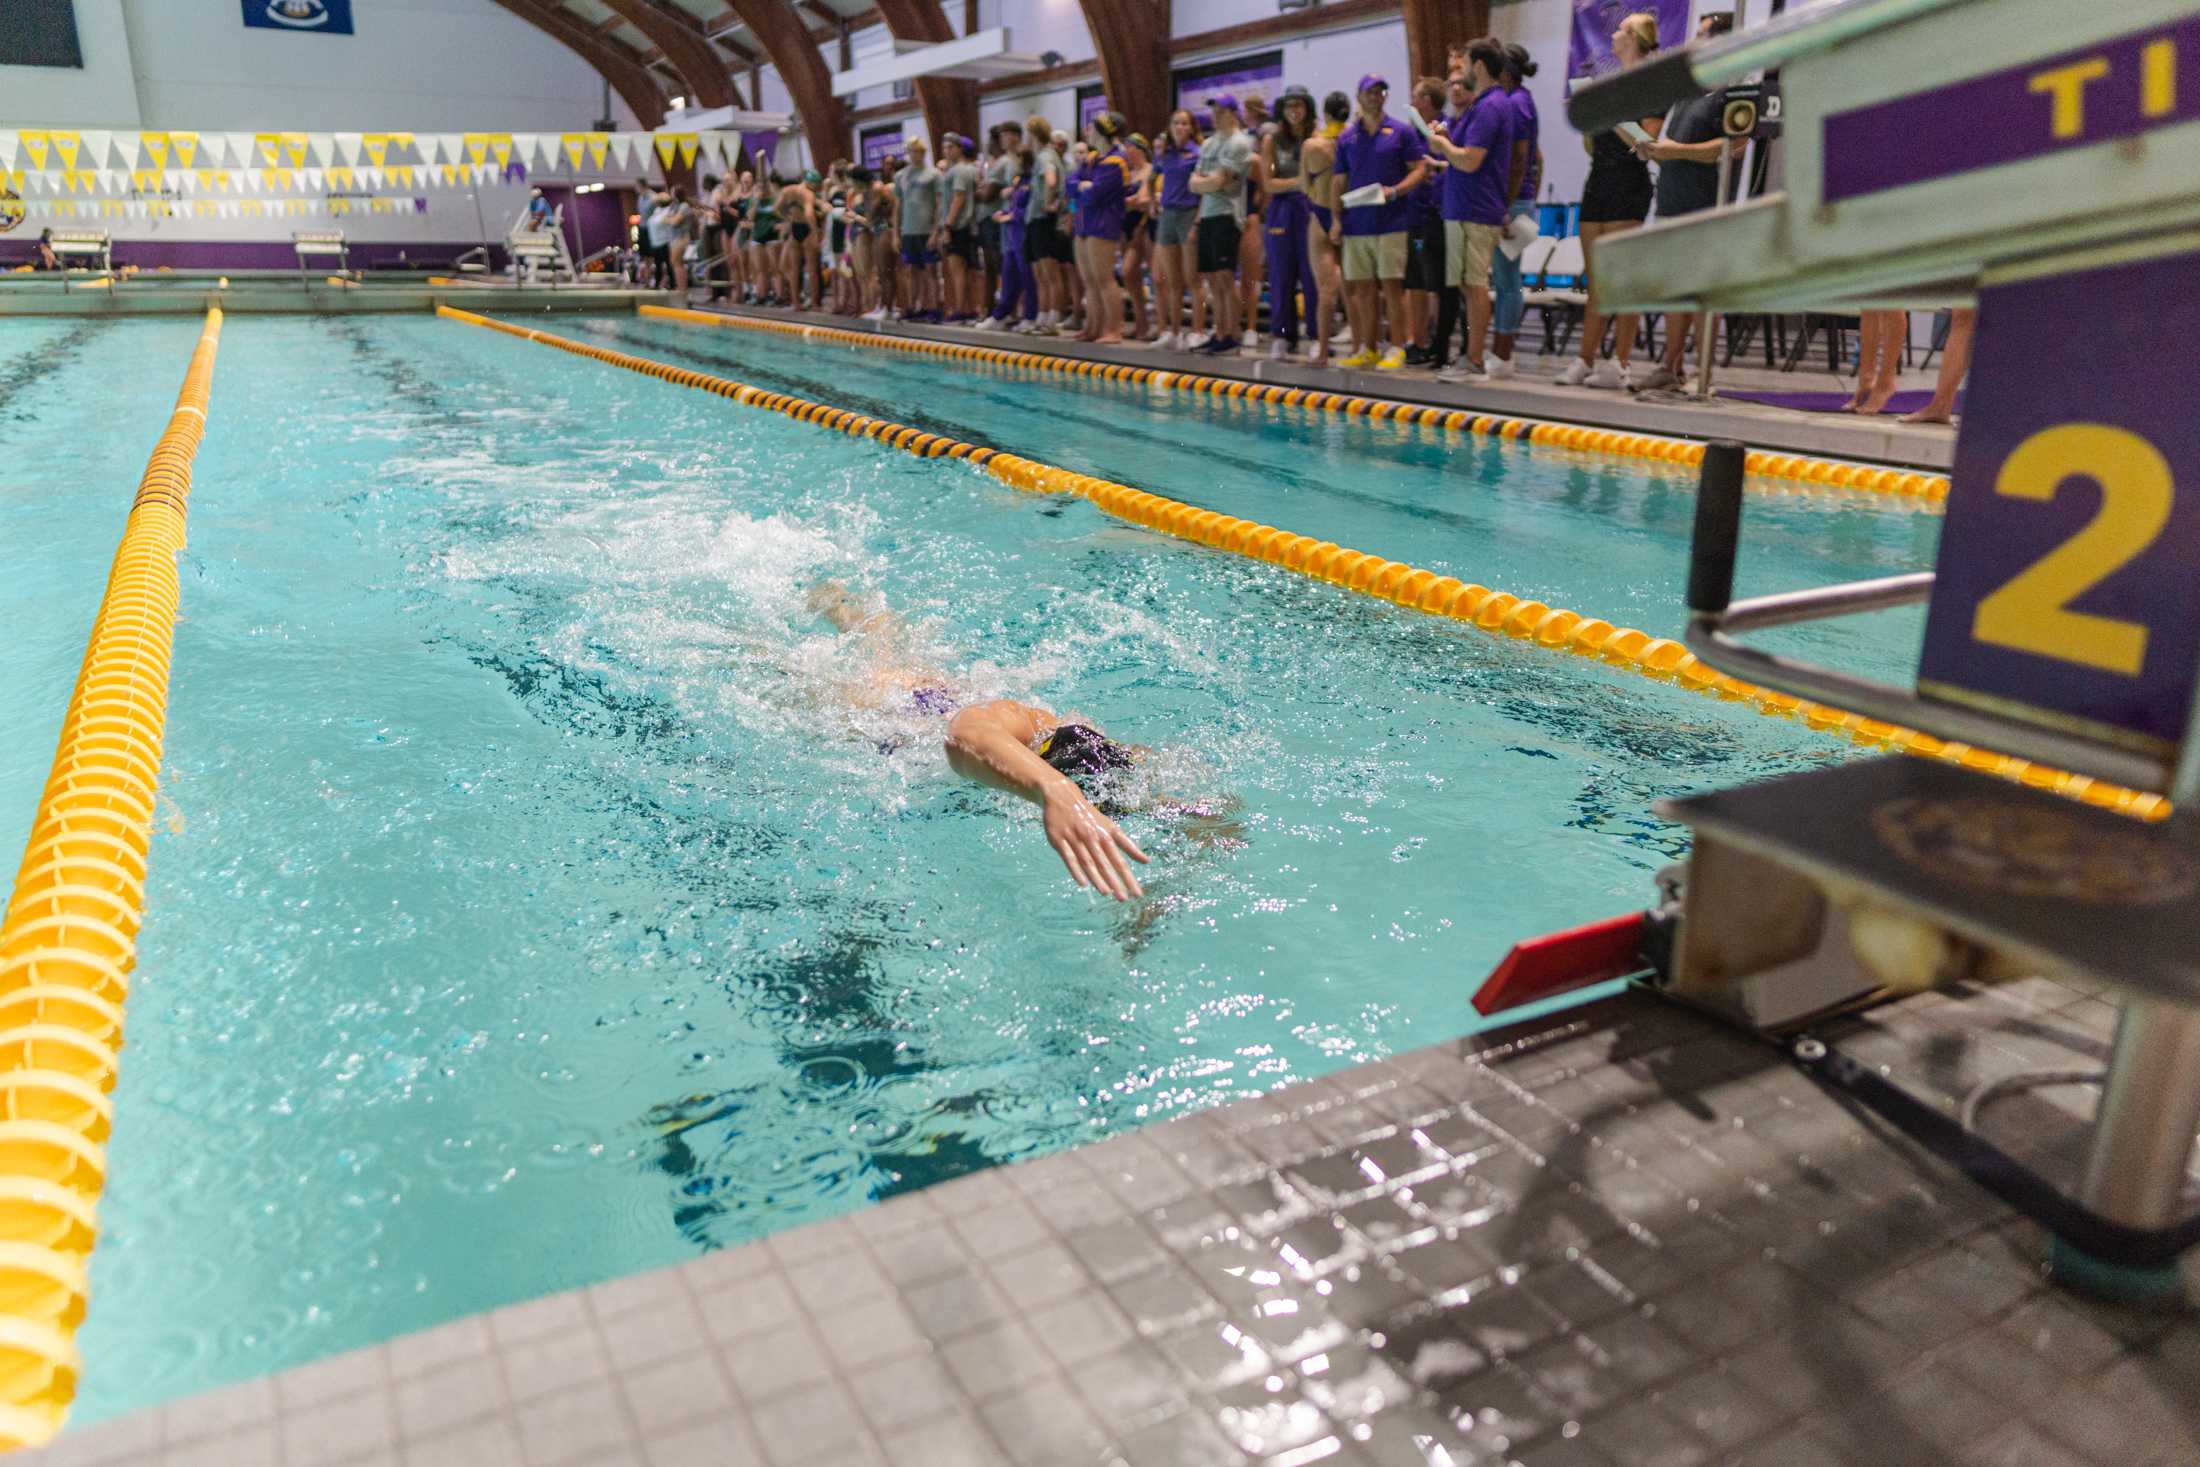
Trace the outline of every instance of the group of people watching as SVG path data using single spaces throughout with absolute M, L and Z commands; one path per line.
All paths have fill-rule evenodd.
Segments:
M 1446 78 L 1420 78 L 1397 113 L 1385 76 L 1361 76 L 1354 95 L 1286 86 L 1271 112 L 1261 96 L 1221 93 L 1173 113 L 1152 137 L 1101 110 L 1075 139 L 1041 115 L 991 127 L 982 150 L 969 136 L 944 135 L 936 164 L 921 138 L 875 168 L 842 160 L 794 179 L 706 176 L 697 201 L 678 188 L 642 195 L 646 283 L 686 290 L 689 252 L 704 265 L 711 298 L 1113 343 L 1134 339 L 1174 351 L 1231 356 L 1258 345 L 1264 289 L 1270 357 L 1387 371 L 1425 366 L 1447 381 L 1510 378 L 1527 296 L 1521 257 L 1532 240 L 1545 160 L 1537 105 L 1526 84 L 1539 68 L 1526 49 L 1486 37 L 1452 49 Z M 1714 206 L 1721 153 L 1741 151 L 1723 132 L 1723 94 L 1715 93 L 1580 141 L 1591 162 L 1579 214 L 1585 262 L 1610 235 Z M 1637 316 L 1604 317 L 1592 304 L 1560 385 L 1655 390 L 1683 384 L 1693 319 L 1669 317 L 1662 361 L 1636 369 Z M 1868 312 L 1858 410 L 1877 411 L 1892 390 L 1899 325 Z M 1663 43 L 1653 13 L 1627 15 L 1610 38 L 1620 67 L 1643 65 Z M 1697 36 L 1725 34 L 1731 13 L 1701 16 Z

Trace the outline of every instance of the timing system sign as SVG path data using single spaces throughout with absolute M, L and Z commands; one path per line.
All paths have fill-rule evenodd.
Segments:
M 241 0 L 244 23 L 247 27 L 304 32 L 317 32 L 348 35 L 353 33 L 351 0 Z

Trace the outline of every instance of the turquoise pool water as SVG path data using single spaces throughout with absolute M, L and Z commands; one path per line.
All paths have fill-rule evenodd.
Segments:
M 1598 666 L 1492 638 L 1112 521 L 1085 502 L 1020 496 L 961 463 L 917 458 L 494 334 L 424 318 L 232 318 L 226 327 L 194 493 L 160 817 L 94 1286 L 81 1420 L 95 1418 L 544 1291 L 602 1279 L 859 1206 L 876 1197 L 1465 1032 L 1471 986 L 1514 938 L 1639 905 L 1682 840 L 1647 811 L 1659 796 L 1845 756 L 1824 736 Z M 1686 480 L 1632 464 L 1348 420 L 996 373 L 768 337 L 608 318 L 548 328 L 929 426 L 1660 632 L 1673 629 L 1691 501 Z M 121 519 L 198 325 L 18 322 L 0 345 L 0 605 L 12 698 L 0 704 L 0 839 L 25 830 Z M 875 689 L 876 663 L 803 610 L 804 588 L 827 575 L 884 598 L 910 622 L 905 656 L 949 669 L 967 696 L 1011 695 L 1074 711 L 1161 751 L 1154 778 L 1171 791 L 1243 802 L 1234 830 L 1200 834 L 1133 817 L 1154 856 L 1147 903 L 1121 910 L 1072 888 L 1026 810 L 951 777 L 933 725 Z M 1938 520 L 1862 501 L 1753 499 L 1749 589 L 1927 566 Z M 1896 616 L 1798 641 L 1891 676 L 1914 654 L 1916 624 Z

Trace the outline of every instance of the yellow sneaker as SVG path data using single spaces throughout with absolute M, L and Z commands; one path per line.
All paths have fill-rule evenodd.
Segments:
M 1363 369 L 1375 366 L 1380 358 L 1373 350 L 1361 350 L 1339 360 L 1335 365 L 1344 369 Z
M 1375 363 L 1377 370 L 1394 371 L 1404 368 L 1406 364 L 1405 352 L 1401 349 L 1394 347 Z

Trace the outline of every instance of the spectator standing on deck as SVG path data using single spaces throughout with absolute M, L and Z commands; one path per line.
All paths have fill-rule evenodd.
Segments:
M 1446 170 L 1439 159 L 1432 158 L 1426 179 L 1413 192 L 1405 283 L 1406 315 L 1402 336 L 1408 366 L 1427 366 L 1431 360 L 1429 342 L 1437 303 L 1446 283 L 1446 239 L 1441 204 L 1441 176 Z M 1426 76 L 1415 83 L 1411 110 L 1405 120 L 1417 126 L 1425 145 L 1435 130 L 1442 127 L 1447 91 L 1445 81 Z
M 944 256 L 945 278 L 945 314 L 955 322 L 975 320 L 980 309 L 973 286 L 973 275 L 980 287 L 983 279 L 979 266 L 977 229 L 979 170 L 969 156 L 969 140 L 951 132 L 941 142 L 941 197 L 943 205 L 936 246 Z
M 1511 164 L 1510 202 L 1504 232 L 1492 261 L 1493 337 L 1487 374 L 1494 380 L 1506 380 L 1517 375 L 1512 359 L 1517 335 L 1526 308 L 1521 256 L 1526 244 L 1516 235 L 1530 232 L 1533 226 L 1519 223 L 1533 214 L 1543 171 L 1536 104 L 1525 83 L 1539 69 L 1523 46 L 1504 46 L 1503 93 L 1516 114 Z M 1507 238 L 1518 247 L 1508 251 Z
M 1385 113 L 1389 83 L 1380 75 L 1370 74 L 1359 79 L 1359 115 L 1338 140 L 1338 167 L 1345 175 L 1343 238 L 1344 272 L 1355 351 L 1341 366 L 1396 370 L 1406 365 L 1402 346 L 1384 344 L 1379 321 L 1386 319 L 1395 326 L 1404 321 L 1404 281 L 1412 191 L 1427 174 L 1426 149 L 1417 130 Z
M 1597 241 L 1641 226 L 1648 216 L 1654 193 L 1649 167 L 1619 130 L 1610 130 L 1582 138 L 1592 163 L 1583 192 L 1579 225 L 1587 271 L 1593 275 Z M 1605 388 L 1632 388 L 1631 359 L 1639 318 L 1631 312 L 1618 315 L 1615 326 L 1614 363 L 1599 361 L 1607 320 L 1595 303 L 1594 290 L 1585 311 L 1579 357 L 1555 379 L 1560 385 Z M 1613 53 L 1623 70 L 1639 66 L 1659 49 L 1656 15 L 1644 11 L 1625 16 L 1611 37 Z M 1653 140 L 1662 132 L 1663 117 L 1640 118 L 1635 127 Z
M 1492 265 L 1512 197 L 1512 168 L 1517 115 L 1502 91 L 1503 47 L 1486 37 L 1469 46 L 1466 73 L 1451 80 L 1451 94 L 1457 113 L 1446 132 L 1430 138 L 1431 147 L 1447 162 L 1442 203 L 1446 230 L 1447 286 L 1437 330 L 1436 350 L 1447 353 L 1463 302 L 1468 326 L 1467 345 L 1463 359 L 1444 368 L 1439 380 L 1456 383 L 1487 371 L 1485 351 L 1493 312 L 1489 289 Z
M 1638 158 L 1660 165 L 1655 188 L 1656 217 L 1663 222 L 1714 207 L 1718 201 L 1717 166 L 1722 150 L 1740 151 L 1739 140 L 1730 143 L 1724 136 L 1725 91 L 1720 89 L 1673 107 L 1659 136 L 1635 141 L 1632 146 Z M 1709 315 L 1669 316 L 1664 361 L 1635 386 L 1638 391 L 1669 389 L 1683 384 L 1690 324 L 1699 331 L 1708 329 Z M 1699 20 L 1698 39 L 1708 39 L 1731 31 L 1733 15 L 1721 12 L 1703 15 Z
M 938 255 L 933 242 L 941 215 L 942 174 L 929 164 L 927 144 L 920 138 L 912 138 L 906 143 L 907 162 L 895 179 L 895 187 L 900 225 L 901 307 L 903 319 L 918 322 L 939 320 Z
M 1190 189 L 1200 197 L 1197 248 L 1197 266 L 1207 285 L 1215 318 L 1211 339 L 1200 350 L 1213 356 L 1235 355 L 1241 348 L 1240 302 L 1235 279 L 1246 212 L 1247 184 L 1254 162 L 1253 142 L 1243 127 L 1239 102 L 1234 95 L 1224 94 L 1208 100 L 1217 127 L 1201 146 L 1197 168 L 1190 178 Z
M 1311 227 L 1314 216 L 1305 188 L 1305 149 L 1319 125 L 1313 95 L 1303 86 L 1291 86 L 1281 95 L 1277 118 L 1261 144 L 1261 162 L 1266 181 L 1267 202 L 1263 222 L 1271 302 L 1271 359 L 1281 360 L 1299 351 L 1302 299 L 1307 327 L 1314 327 L 1319 317 L 1320 293 L 1312 251 Z
M 1000 123 L 987 131 L 987 158 L 981 170 L 978 194 L 978 235 L 984 262 L 984 279 L 980 300 L 990 300 L 999 287 L 1003 256 L 1001 222 L 998 217 L 1016 173 L 1015 155 L 1020 144 L 1021 129 L 1019 124 Z M 1013 130 L 1015 141 L 1007 140 L 1006 135 Z
M 1039 334 L 1052 334 L 1062 321 L 1069 296 L 1062 275 L 1058 217 L 1066 184 L 1064 157 L 1054 148 L 1052 123 L 1043 116 L 1034 114 L 1025 125 L 1032 161 L 1029 171 L 1032 185 L 1026 208 L 1025 249 L 1036 278 L 1041 303 L 1036 329 Z
M 1130 164 L 1120 140 L 1127 128 L 1121 115 L 1105 110 L 1094 116 L 1085 133 L 1090 156 L 1077 182 L 1076 251 L 1088 303 L 1086 326 L 1080 338 L 1098 344 L 1121 344 L 1124 312 L 1116 273 L 1130 191 Z
M 1165 135 L 1154 157 L 1159 190 L 1155 235 L 1157 309 L 1163 333 L 1158 344 L 1163 350 L 1185 350 L 1204 343 L 1204 310 L 1197 286 L 1196 228 L 1202 198 L 1189 187 L 1191 178 L 1198 168 L 1202 143 L 1191 111 L 1180 108 L 1171 115 Z M 1190 298 L 1190 331 L 1183 331 L 1187 294 Z
M 1119 277 L 1132 318 L 1131 339 L 1150 343 L 1157 336 L 1147 306 L 1148 266 L 1152 251 L 1152 226 L 1155 196 L 1151 142 L 1144 134 L 1134 131 L 1124 137 L 1122 146 L 1128 165 L 1130 193 L 1126 203 L 1123 246 Z

